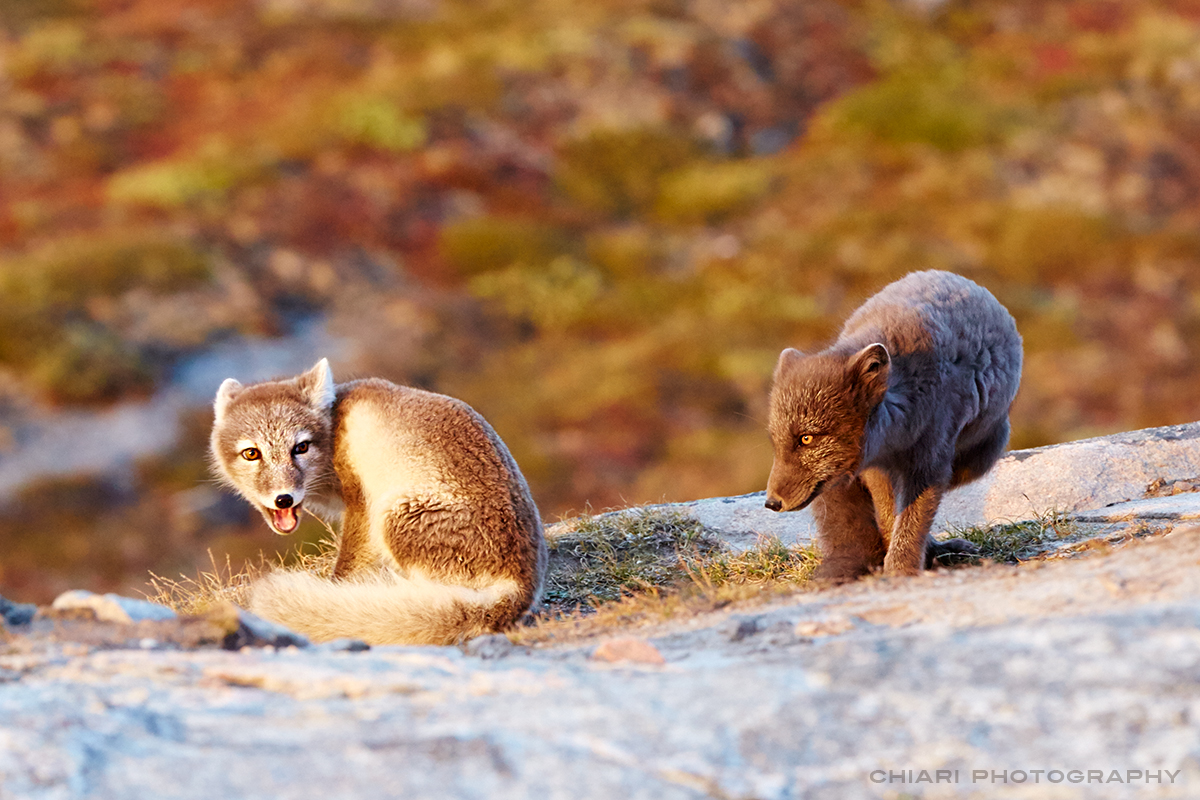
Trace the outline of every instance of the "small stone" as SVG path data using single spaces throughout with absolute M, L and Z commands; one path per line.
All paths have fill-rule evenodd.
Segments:
M 315 649 L 327 652 L 363 652 L 371 649 L 369 644 L 361 639 L 351 638 L 339 638 L 316 645 Z
M 4 624 L 15 627 L 29 624 L 36 614 L 37 608 L 34 604 L 17 603 L 0 596 L 0 619 Z
M 511 642 L 505 634 L 488 634 L 471 639 L 463 648 L 464 654 L 484 659 L 497 659 L 506 657 L 518 651 L 528 652 L 528 648 L 520 647 Z
M 89 610 L 94 614 L 97 621 L 121 624 L 132 624 L 133 620 L 120 604 L 106 597 L 84 590 L 71 590 L 61 594 L 51 603 L 51 608 L 56 611 L 68 611 Z
M 731 621 L 733 630 L 729 633 L 729 640 L 732 642 L 738 642 L 757 634 L 762 628 L 762 620 L 758 617 L 740 617 Z
M 237 609 L 238 630 L 226 638 L 224 645 L 225 649 L 238 650 L 246 646 L 272 646 L 276 648 L 282 648 L 292 645 L 299 647 L 309 647 L 310 643 L 307 637 L 297 633 L 282 625 L 269 621 L 242 609 Z
M 592 660 L 612 663 L 621 662 L 626 662 L 659 665 L 666 664 L 665 659 L 654 646 L 644 639 L 633 637 L 622 637 L 607 640 L 598 646 L 591 656 Z

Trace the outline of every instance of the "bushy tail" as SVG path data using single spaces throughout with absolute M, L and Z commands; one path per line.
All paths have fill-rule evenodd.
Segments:
M 291 628 L 317 642 L 347 637 L 361 639 L 371 644 L 450 644 L 504 627 L 515 621 L 526 610 L 520 599 L 527 596 L 516 581 L 504 578 L 482 589 L 444 584 L 417 577 L 405 578 L 385 573 L 361 579 L 330 581 L 306 572 L 279 570 L 255 583 L 248 606 L 253 613 Z

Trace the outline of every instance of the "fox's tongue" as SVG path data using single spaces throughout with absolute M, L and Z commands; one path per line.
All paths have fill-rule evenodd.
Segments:
M 299 522 L 298 505 L 293 507 L 284 509 L 272 509 L 271 513 L 274 526 L 276 530 L 282 533 L 289 533 L 297 527 Z

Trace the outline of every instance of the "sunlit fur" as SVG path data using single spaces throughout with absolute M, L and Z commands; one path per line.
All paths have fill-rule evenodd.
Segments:
M 991 468 L 1006 447 L 1009 431 L 1008 412 L 1019 385 L 1023 346 L 1011 316 L 987 290 L 951 272 L 927 271 L 912 274 L 884 288 L 851 315 L 833 346 L 810 356 L 788 348 L 779 357 L 771 393 L 768 429 L 775 453 L 767 491 L 767 507 L 786 512 L 812 505 L 824 560 L 817 576 L 843 581 L 882 566 L 890 574 L 913 574 L 927 564 L 930 524 L 946 489 L 974 480 Z M 936 545 L 951 552 L 966 549 L 966 542 Z
M 470 406 L 452 398 L 373 379 L 335 386 L 325 360 L 296 378 L 243 386 L 229 379 L 217 393 L 212 441 L 213 462 L 221 478 L 259 508 L 273 529 L 271 504 L 281 491 L 302 499 L 303 507 L 342 518 L 339 551 L 332 582 L 301 572 L 279 570 L 252 587 L 250 610 L 320 641 L 350 636 L 376 644 L 445 644 L 510 626 L 539 601 L 547 556 L 541 521 L 521 472 L 495 431 Z M 241 454 L 248 443 L 262 452 L 261 459 L 247 461 Z M 307 452 L 295 453 L 297 439 L 308 441 Z

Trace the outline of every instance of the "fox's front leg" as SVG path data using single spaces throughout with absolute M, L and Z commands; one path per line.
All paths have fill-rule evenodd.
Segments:
M 333 572 L 333 579 L 344 579 L 361 570 L 371 567 L 378 563 L 378 558 L 372 555 L 369 539 L 369 519 L 362 485 L 357 478 L 347 471 L 342 481 L 342 495 L 345 508 L 343 514 L 340 531 L 338 555 Z
M 890 576 L 919 574 L 926 564 L 926 549 L 933 520 L 946 487 L 935 485 L 921 490 L 900 512 L 896 519 L 884 561 L 884 573 Z
M 813 513 L 818 529 L 817 541 L 823 558 L 813 578 L 818 580 L 836 582 L 851 580 L 868 573 L 883 561 L 885 545 L 876 520 L 875 508 L 870 494 L 861 480 L 856 477 L 825 489 L 813 504 Z

